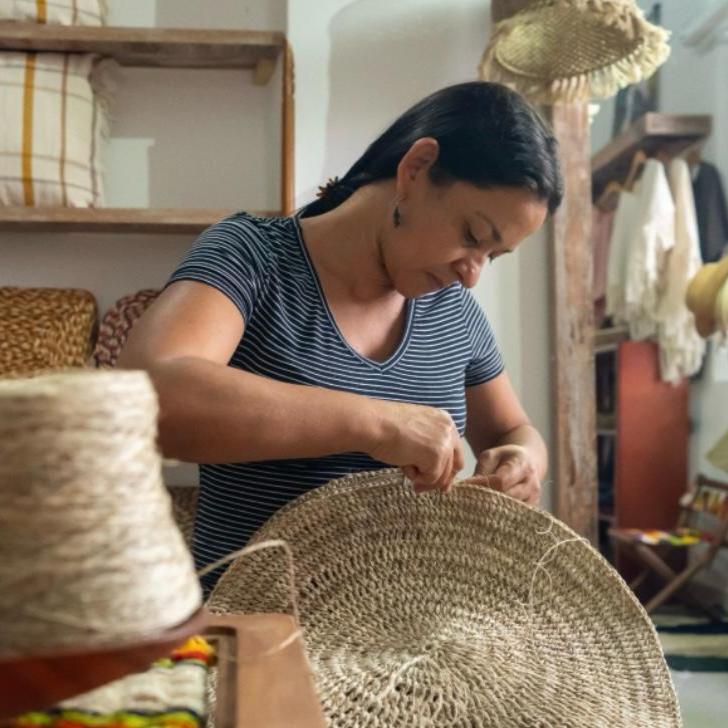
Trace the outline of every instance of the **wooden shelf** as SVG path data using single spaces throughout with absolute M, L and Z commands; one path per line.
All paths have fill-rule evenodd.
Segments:
M 183 68 L 232 68 L 255 69 L 255 83 L 264 84 L 270 80 L 278 57 L 286 47 L 285 34 L 278 32 L 235 30 L 182 29 L 122 27 L 91 27 L 32 24 L 2 21 L 0 25 L 0 50 L 95 53 L 112 58 L 123 66 Z
M 609 143 L 592 157 L 592 198 L 597 198 L 606 184 L 613 180 L 623 180 L 628 173 L 631 161 L 636 151 L 641 150 L 650 156 L 666 150 L 673 156 L 697 141 L 710 135 L 712 127 L 712 117 L 708 115 L 680 115 L 649 112 L 638 119 L 629 129 Z
M 0 232 L 51 232 L 122 233 L 131 234 L 144 233 L 195 234 L 236 211 L 227 209 L 172 209 L 108 208 L 0 207 Z M 251 211 L 251 215 L 274 216 L 282 213 L 267 211 Z

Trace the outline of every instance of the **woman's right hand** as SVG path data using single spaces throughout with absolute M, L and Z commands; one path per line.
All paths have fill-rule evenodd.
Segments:
M 373 458 L 402 469 L 406 477 L 410 479 L 416 491 L 433 490 L 449 490 L 456 474 L 463 468 L 464 460 L 461 439 L 452 418 L 446 411 L 433 407 L 391 401 L 370 399 L 373 425 L 370 431 L 370 443 L 366 452 Z

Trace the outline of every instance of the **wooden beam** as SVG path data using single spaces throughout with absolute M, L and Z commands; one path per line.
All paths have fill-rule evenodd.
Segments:
M 294 129 L 295 119 L 295 92 L 294 63 L 292 49 L 288 42 L 284 51 L 283 62 L 282 87 L 281 171 L 281 206 L 284 216 L 294 213 L 295 161 L 294 151 L 295 139 Z
M 555 134 L 559 142 L 565 185 L 565 196 L 562 205 L 547 224 L 551 259 L 550 274 L 552 335 L 554 435 L 551 467 L 555 484 L 554 503 L 555 515 L 593 543 L 597 542 L 597 493 L 594 337 L 594 316 L 592 294 L 593 259 L 590 243 L 591 199 L 588 109 L 586 103 L 554 105 L 549 111 Z

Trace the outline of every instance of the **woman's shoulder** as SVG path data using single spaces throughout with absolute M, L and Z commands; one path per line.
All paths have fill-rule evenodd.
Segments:
M 290 217 L 263 217 L 243 211 L 239 211 L 228 216 L 215 223 L 204 231 L 197 240 L 199 246 L 211 246 L 227 248 L 246 258 L 255 259 L 262 266 L 269 267 L 276 264 L 280 257 L 289 255 L 296 242 L 295 222 Z

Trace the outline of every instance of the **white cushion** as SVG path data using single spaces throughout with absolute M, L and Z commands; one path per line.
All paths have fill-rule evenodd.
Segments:
M 99 96 L 92 87 L 92 74 L 98 74 L 97 56 L 82 54 L 0 52 L 0 205 L 89 207 L 102 205 L 100 152 L 108 124 L 105 111 Z
M 41 23 L 68 25 L 87 25 L 96 26 L 105 24 L 107 15 L 106 0 L 0 0 L 0 20 L 10 20 Z

